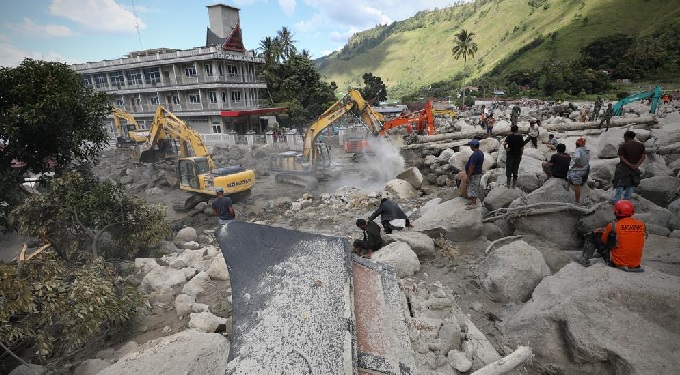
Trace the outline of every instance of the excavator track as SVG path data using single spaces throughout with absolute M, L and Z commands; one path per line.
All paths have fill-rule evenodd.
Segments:
M 285 183 L 304 187 L 311 190 L 314 190 L 318 188 L 319 180 L 315 176 L 311 175 L 299 175 L 287 173 L 280 173 L 275 176 L 275 181 L 279 183 Z

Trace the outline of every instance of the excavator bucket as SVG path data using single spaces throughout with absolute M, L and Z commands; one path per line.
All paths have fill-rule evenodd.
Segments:
M 415 360 L 406 326 L 405 307 L 395 271 L 392 267 L 353 256 L 346 238 L 327 236 L 244 222 L 232 222 L 218 228 L 215 233 L 228 268 L 232 287 L 233 316 L 231 346 L 226 374 L 414 374 Z
M 162 153 L 158 150 L 154 149 L 149 149 L 151 150 L 140 151 L 138 155 L 139 155 L 139 161 L 145 163 L 154 163 L 159 161 L 163 159 L 164 157 Z

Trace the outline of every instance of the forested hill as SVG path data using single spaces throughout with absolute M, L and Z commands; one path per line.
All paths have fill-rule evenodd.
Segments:
M 455 43 L 455 34 L 464 29 L 475 34 L 473 38 L 478 47 L 477 53 L 467 61 L 467 83 L 482 76 L 501 85 L 506 82 L 499 78 L 513 74 L 528 74 L 546 69 L 546 64 L 580 64 L 596 70 L 614 70 L 616 78 L 677 80 L 680 54 L 680 0 L 478 0 L 445 8 L 421 12 L 406 20 L 374 28 L 354 35 L 343 49 L 316 61 L 325 80 L 335 82 L 341 90 L 363 86 L 362 75 L 367 72 L 381 77 L 387 86 L 389 99 L 397 99 L 408 94 L 427 94 L 427 88 L 437 87 L 444 92 L 461 86 L 463 75 L 464 59 L 454 60 L 451 50 Z M 585 47 L 591 55 L 583 57 L 581 52 Z M 514 83 L 522 84 L 519 79 L 512 79 Z

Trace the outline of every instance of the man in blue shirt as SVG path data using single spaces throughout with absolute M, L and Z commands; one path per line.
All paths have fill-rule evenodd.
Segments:
M 213 215 L 216 216 L 220 225 L 227 224 L 235 219 L 235 212 L 230 198 L 224 195 L 224 190 L 222 187 L 218 187 L 215 189 L 217 196 L 212 204 Z
M 468 185 L 467 190 L 467 196 L 471 201 L 466 206 L 466 210 L 469 210 L 477 208 L 477 200 L 482 174 L 482 167 L 484 160 L 484 153 L 479 150 L 479 140 L 473 139 L 468 143 L 473 151 L 472 155 L 469 158 L 465 166 L 465 170 L 467 175 L 467 181 Z

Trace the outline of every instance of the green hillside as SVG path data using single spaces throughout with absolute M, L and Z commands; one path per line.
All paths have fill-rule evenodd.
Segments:
M 343 49 L 317 61 L 322 76 L 328 81 L 335 81 L 341 92 L 349 87 L 363 86 L 362 76 L 366 71 L 381 77 L 387 86 L 390 99 L 397 99 L 434 83 L 445 81 L 461 81 L 464 60 L 454 60 L 451 51 L 454 44 L 454 34 L 464 29 L 475 33 L 474 40 L 478 45 L 478 52 L 468 62 L 468 81 L 489 72 L 502 61 L 502 72 L 530 68 L 538 68 L 546 60 L 561 60 L 578 58 L 581 48 L 601 37 L 622 33 L 636 38 L 651 34 L 666 25 L 680 22 L 680 0 L 479 0 L 475 2 L 419 13 L 409 19 L 355 34 Z

